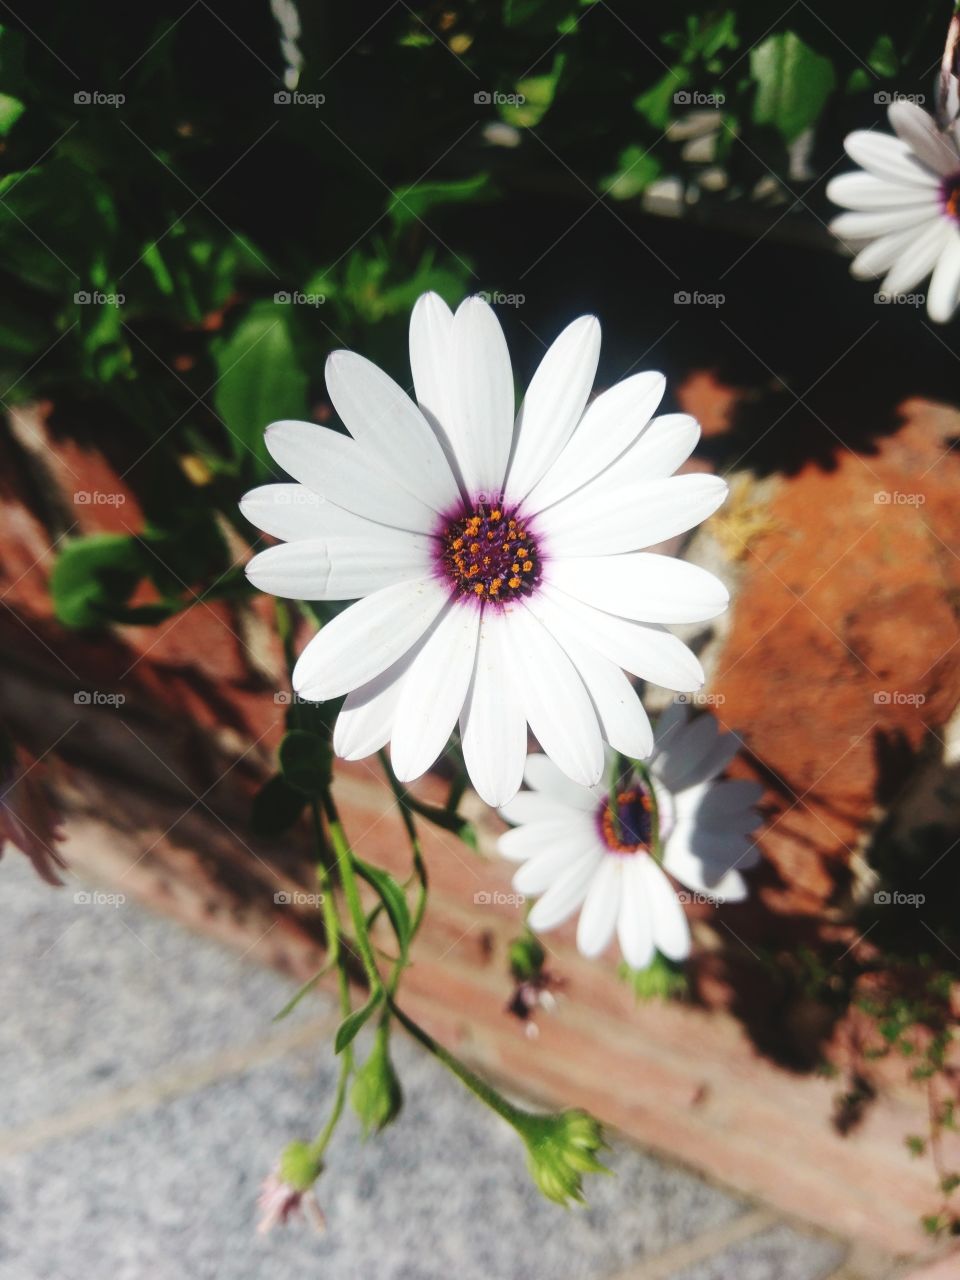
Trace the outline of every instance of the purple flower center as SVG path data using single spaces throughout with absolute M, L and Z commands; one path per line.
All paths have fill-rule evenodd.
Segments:
M 944 212 L 956 222 L 960 224 L 960 172 L 943 179 L 941 186 L 941 196 Z
M 635 782 L 630 788 L 619 793 L 616 798 L 616 808 L 612 805 L 610 795 L 605 797 L 598 812 L 598 819 L 602 838 L 608 849 L 616 853 L 627 854 L 650 851 L 652 836 L 652 799 L 648 790 L 641 782 Z
M 472 597 L 481 603 L 488 600 L 499 603 L 531 594 L 541 579 L 541 562 L 535 540 L 517 508 L 491 505 L 481 500 L 445 519 L 438 535 L 440 569 L 458 597 Z

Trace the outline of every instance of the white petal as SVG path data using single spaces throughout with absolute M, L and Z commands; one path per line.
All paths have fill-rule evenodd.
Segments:
M 918 159 L 941 175 L 947 176 L 960 169 L 960 157 L 956 149 L 938 129 L 933 119 L 915 103 L 899 100 L 888 107 L 888 119 L 900 139 L 907 143 Z
M 589 646 L 629 673 L 669 689 L 688 692 L 701 689 L 705 678 L 699 660 L 680 639 L 658 625 L 633 622 L 601 611 L 549 586 L 544 586 L 527 602 L 529 606 L 557 637 L 569 635 Z
M 574 784 L 549 757 L 541 753 L 535 752 L 527 756 L 524 769 L 524 779 L 528 786 L 550 799 L 580 810 L 591 812 L 596 808 L 599 798 L 594 790 Z
M 512 659 L 516 677 L 516 689 L 530 727 L 545 752 L 570 778 L 584 786 L 593 786 L 601 777 L 604 759 L 603 746 L 596 714 L 582 680 L 561 646 L 531 612 L 520 605 L 507 614 Z
M 679 623 L 705 621 L 723 612 L 729 601 L 729 594 L 723 583 L 714 575 L 696 565 L 668 556 L 647 552 L 636 552 L 616 556 L 578 557 L 549 562 L 545 569 L 545 581 L 584 602 L 614 615 L 649 623 Z
M 952 318 L 960 299 L 960 231 L 954 230 L 951 235 L 933 272 L 927 299 L 927 308 L 930 318 L 937 323 L 946 323 Z
M 561 873 L 555 882 L 535 904 L 528 917 L 529 927 L 535 931 L 546 931 L 559 925 L 576 911 L 583 900 L 596 869 L 605 856 L 597 847 L 582 855 Z
M 871 130 L 860 130 L 852 133 L 845 138 L 844 147 L 853 160 L 874 175 L 897 182 L 912 183 L 916 185 L 936 189 L 939 184 L 939 177 L 918 161 L 907 144 L 897 138 Z
M 945 221 L 938 219 L 920 235 L 914 238 L 888 273 L 881 286 L 881 292 L 893 296 L 911 291 L 925 279 L 933 269 L 951 234 L 951 230 Z
M 364 357 L 350 351 L 335 351 L 327 358 L 325 374 L 327 390 L 334 407 L 353 437 L 369 457 L 407 491 L 438 512 L 448 511 L 460 501 L 460 490 L 434 433 L 412 400 L 393 379 Z
M 571 828 L 571 822 L 578 824 L 580 845 L 574 852 L 584 853 L 589 844 L 595 842 L 595 828 L 586 814 L 567 811 L 561 815 L 524 824 L 503 834 L 498 841 L 498 851 L 508 860 L 521 862 L 547 852 L 564 838 Z
M 353 604 L 321 629 L 306 646 L 294 669 L 292 679 L 294 690 L 311 701 L 324 701 L 350 691 L 371 680 L 400 658 L 427 630 L 448 601 L 448 594 L 436 582 L 421 580 L 387 587 Z
M 600 324 L 594 316 L 583 316 L 567 326 L 546 352 L 531 381 L 516 421 L 514 453 L 510 464 L 504 500 L 512 504 L 519 502 L 543 476 L 566 444 L 580 419 L 593 385 L 600 353 Z
M 593 957 L 603 952 L 613 936 L 620 908 L 622 894 L 621 887 L 622 859 L 614 856 L 604 856 L 590 884 L 579 918 L 577 934 L 577 947 L 584 956 Z
M 864 240 L 911 228 L 917 233 L 932 220 L 929 209 L 908 207 L 893 209 L 843 213 L 830 222 L 830 231 L 839 238 L 850 241 Z
M 653 930 L 653 940 L 657 949 L 670 960 L 679 961 L 687 957 L 690 950 L 690 935 L 685 915 L 673 887 L 665 874 L 650 858 L 637 858 L 639 877 L 646 891 Z
M 866 173 L 845 173 L 831 179 L 826 188 L 827 199 L 850 210 L 865 211 L 895 207 L 926 206 L 932 213 L 939 210 L 939 196 L 936 188 L 894 182 Z
M 581 811 L 587 807 L 571 805 L 562 800 L 530 790 L 520 792 L 506 805 L 500 808 L 500 816 L 506 821 L 515 825 L 521 825 L 546 821 L 557 821 L 566 820 L 572 812 Z M 574 786 L 557 770 L 558 775 L 562 778 L 568 788 L 572 790 Z M 586 792 L 592 803 L 595 803 L 591 792 Z
M 620 667 L 609 661 L 590 647 L 579 643 L 569 636 L 557 635 L 557 639 L 565 650 L 576 668 L 593 703 L 599 721 L 603 739 L 615 750 L 635 759 L 645 759 L 653 750 L 653 735 L 649 720 L 637 693 Z
M 747 889 L 741 874 L 733 866 L 750 846 L 745 841 L 729 839 L 715 843 L 712 837 L 699 833 L 697 837 L 702 847 L 712 847 L 716 852 L 716 857 L 707 860 L 692 850 L 689 843 L 693 834 L 686 826 L 676 830 L 667 841 L 663 864 L 664 868 L 684 885 L 696 892 L 724 901 L 742 901 L 747 895 Z M 745 860 L 740 866 L 748 865 Z
M 453 358 L 449 431 L 454 442 L 468 496 L 474 500 L 482 496 L 489 500 L 497 498 L 502 491 L 513 438 L 515 395 L 510 357 L 501 327 L 491 307 L 477 296 L 462 302 L 455 315 L 453 325 Z
M 624 958 L 629 966 L 638 971 L 648 967 L 653 958 L 654 948 L 651 917 L 644 887 L 637 864 L 643 859 L 635 857 L 625 858 L 622 873 L 622 894 L 617 927 L 619 944 Z
M 598 840 L 595 828 L 589 819 L 575 817 L 565 823 L 537 824 L 543 835 L 535 853 L 531 854 L 515 874 L 512 881 L 513 886 L 521 895 L 530 896 L 545 893 L 566 870 L 587 855 L 597 851 Z M 516 845 L 511 849 L 505 842 L 506 856 L 515 861 L 518 857 Z M 535 827 L 531 826 L 520 830 L 532 833 Z M 517 837 L 520 831 L 509 833 Z
M 391 742 L 391 764 L 399 781 L 409 781 L 422 775 L 436 760 L 446 745 L 462 710 L 474 668 L 480 619 L 479 611 L 471 604 L 454 606 L 442 614 L 404 681 Z
M 347 695 L 334 727 L 333 746 L 337 755 L 348 760 L 359 760 L 383 748 L 390 741 L 404 677 L 408 672 L 420 647 L 416 644 L 395 663 L 370 681 L 358 687 Z
M 435 293 L 429 292 L 419 297 L 411 315 L 409 333 L 410 363 L 416 398 L 425 417 L 435 432 L 454 475 L 462 482 L 457 453 L 457 440 L 451 433 L 453 419 L 451 410 L 453 369 L 453 314 L 445 302 Z
M 853 260 L 850 269 L 852 275 L 858 279 L 869 279 L 882 275 L 909 250 L 918 239 L 916 229 L 912 227 L 904 231 L 895 232 L 878 238 L 861 250 Z M 925 235 L 927 230 L 932 231 L 934 225 L 941 226 L 946 225 L 938 218 L 935 223 L 920 233 Z
M 532 513 L 541 510 L 578 488 L 602 471 L 628 448 L 647 424 L 661 401 L 665 387 L 664 375 L 656 372 L 645 372 L 631 376 L 599 395 L 588 407 L 567 445 L 539 483 L 532 490 L 524 507 Z
M 505 615 L 486 608 L 482 613 L 474 672 L 461 720 L 461 732 L 464 761 L 473 786 L 484 801 L 493 807 L 505 805 L 518 792 L 522 779 L 527 740 L 525 715 L 514 686 L 512 656 L 507 645 Z
M 380 523 L 419 532 L 431 532 L 438 522 L 435 511 L 411 495 L 377 467 L 355 441 L 333 430 L 312 424 L 287 420 L 270 424 L 265 433 L 266 447 L 278 465 L 308 488 L 344 509 Z
M 287 541 L 341 534 L 369 534 L 383 531 L 383 527 L 333 504 L 301 484 L 267 484 L 251 490 L 242 497 L 239 504 L 242 514 L 254 526 L 272 536 Z
M 309 538 L 269 548 L 258 554 L 246 565 L 245 574 L 254 586 L 273 595 L 301 600 L 328 601 L 356 599 L 397 583 L 426 577 L 431 571 L 433 546 L 429 538 L 400 530 L 381 527 L 379 533 L 373 533 L 375 526 L 367 522 L 369 534 Z
M 691 822 L 717 834 L 748 835 L 761 824 L 761 819 L 754 806 L 764 793 L 760 783 L 742 780 L 725 780 L 720 782 L 708 781 L 686 789 L 675 796 L 674 803 L 678 822 Z
M 726 498 L 728 490 L 726 483 L 716 475 L 692 474 L 643 483 L 629 474 L 618 475 L 620 463 L 615 463 L 601 478 L 537 516 L 537 531 L 542 530 L 549 554 L 559 556 L 610 555 L 655 545 L 694 527 L 716 511 Z

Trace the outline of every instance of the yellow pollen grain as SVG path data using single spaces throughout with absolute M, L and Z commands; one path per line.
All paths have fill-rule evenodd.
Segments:
M 477 554 L 480 550 L 480 542 L 472 542 L 469 549 L 472 554 Z
M 502 512 L 498 509 L 494 509 L 496 510 L 491 511 L 489 518 L 492 522 L 498 522 L 502 517 Z
M 485 588 L 483 583 L 477 583 L 473 589 L 476 594 L 480 595 L 484 593 Z
M 516 589 L 520 587 L 521 583 L 521 579 L 515 575 L 508 580 L 508 586 L 512 589 Z
M 533 561 L 528 560 L 523 563 L 523 572 L 527 573 L 531 572 L 533 568 Z

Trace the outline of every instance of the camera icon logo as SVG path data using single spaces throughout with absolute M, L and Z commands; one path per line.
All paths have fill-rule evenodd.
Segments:
M 681 90 L 673 94 L 673 101 L 675 105 L 689 105 L 691 102 L 691 95 L 689 91 Z
M 689 305 L 691 302 L 691 294 L 686 291 L 679 291 L 674 294 L 674 303 L 678 305 Z
M 279 891 L 274 894 L 274 902 L 278 905 L 288 905 L 292 903 L 293 899 L 293 895 L 287 891 Z
M 490 92 L 486 91 L 478 91 L 473 95 L 473 100 L 476 105 L 489 105 L 492 101 L 492 96 Z
M 89 305 L 92 301 L 91 294 L 87 291 L 79 291 L 74 293 L 73 300 L 75 305 Z
M 877 105 L 890 105 L 892 101 L 892 98 L 890 93 L 886 91 L 880 91 L 874 94 L 874 103 Z
M 473 899 L 475 905 L 490 905 L 492 902 L 492 894 L 488 891 L 480 891 L 475 893 Z
M 89 891 L 79 891 L 73 895 L 73 900 L 76 905 L 89 905 L 92 901 L 92 897 Z
M 90 92 L 86 91 L 79 91 L 74 93 L 73 98 L 74 105 L 89 105 L 92 100 Z
M 74 495 L 74 502 L 78 505 L 89 505 L 92 500 L 92 494 L 88 491 L 77 491 Z
M 887 891 L 879 891 L 874 894 L 874 903 L 878 905 L 889 905 L 891 902 L 891 894 Z
M 292 101 L 292 96 L 290 92 L 285 90 L 281 90 L 274 93 L 273 99 L 275 104 L 282 105 L 289 105 Z
M 73 702 L 74 700 L 75 705 L 90 705 L 92 700 L 91 693 L 88 691 L 77 691 L 74 695 Z
M 281 305 L 289 305 L 292 301 L 290 292 L 286 291 L 277 291 L 274 295 L 274 303 Z
M 876 691 L 873 700 L 875 705 L 888 705 L 891 701 L 891 696 L 889 691 Z

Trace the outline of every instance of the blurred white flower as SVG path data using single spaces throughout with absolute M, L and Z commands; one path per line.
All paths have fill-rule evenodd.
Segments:
M 835 177 L 827 186 L 828 198 L 848 210 L 832 221 L 830 230 L 841 239 L 860 247 L 851 265 L 851 274 L 860 279 L 883 277 L 879 292 L 889 297 L 911 292 L 932 274 L 927 299 L 929 318 L 941 324 L 951 319 L 960 301 L 960 156 L 956 124 L 942 131 L 931 116 L 913 102 L 902 100 L 891 103 L 887 114 L 897 137 L 868 130 L 855 131 L 845 139 L 845 150 L 864 170 Z
M 499 838 L 499 850 L 506 858 L 524 863 L 512 880 L 518 893 L 540 895 L 527 920 L 534 932 L 553 929 L 580 909 L 576 945 L 585 956 L 596 956 L 606 948 L 616 932 L 623 957 L 634 970 L 648 967 L 657 949 L 670 960 L 683 960 L 690 952 L 690 934 L 681 902 L 665 872 L 710 902 L 743 900 L 747 890 L 739 870 L 755 865 L 759 855 L 749 835 L 761 821 L 754 808 L 763 791 L 758 782 L 718 779 L 740 746 L 733 733 L 720 733 L 715 718 L 707 713 L 687 722 L 685 708 L 675 704 L 659 718 L 648 781 L 633 774 L 613 800 L 605 787 L 573 787 L 544 755 L 529 755 L 524 776 L 531 790 L 518 794 L 500 813 L 516 827 Z M 662 862 L 657 859 L 658 831 Z
M 588 315 L 569 324 L 542 357 L 517 415 L 510 355 L 494 310 L 478 296 L 465 300 L 454 315 L 437 295 L 421 296 L 411 318 L 410 355 L 417 405 L 377 365 L 349 351 L 334 352 L 327 361 L 326 380 L 331 401 L 351 435 L 303 422 L 277 422 L 266 430 L 267 449 L 300 485 L 268 485 L 245 496 L 241 508 L 253 524 L 286 542 L 258 554 L 246 568 L 252 584 L 272 594 L 313 601 L 360 600 L 327 624 L 306 646 L 292 674 L 295 691 L 313 702 L 348 695 L 336 726 L 333 747 L 345 759 L 360 759 L 391 743 L 392 768 L 402 781 L 420 777 L 441 754 L 459 718 L 465 764 L 476 790 L 490 805 L 504 804 L 521 786 L 529 725 L 545 751 L 572 780 L 590 786 L 602 777 L 605 742 L 637 759 L 653 748 L 649 721 L 624 671 L 684 692 L 701 687 L 704 675 L 695 655 L 663 624 L 705 621 L 725 610 L 729 593 L 715 576 L 692 564 L 641 550 L 696 526 L 720 505 L 728 491 L 723 480 L 708 474 L 672 475 L 699 439 L 699 425 L 686 414 L 652 417 L 665 389 L 661 373 L 635 373 L 588 403 L 598 362 L 601 327 Z

